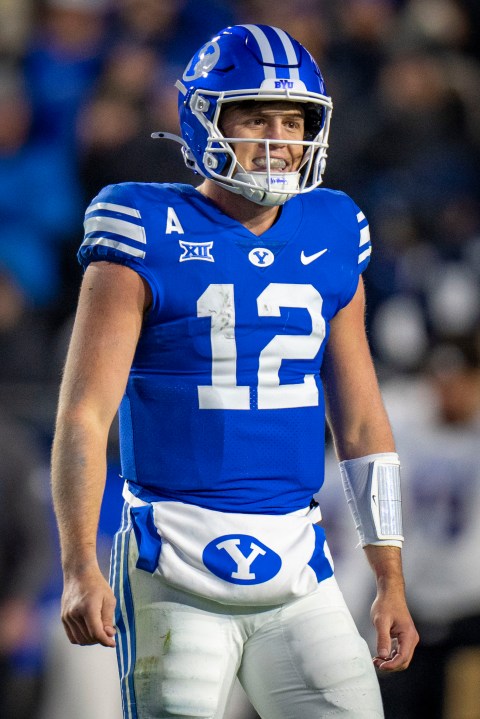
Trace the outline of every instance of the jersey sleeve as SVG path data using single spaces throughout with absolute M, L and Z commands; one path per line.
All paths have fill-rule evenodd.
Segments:
M 92 201 L 85 212 L 84 231 L 84 238 L 77 255 L 79 261 L 84 270 L 91 262 L 100 261 L 112 262 L 130 267 L 146 280 L 151 288 L 154 306 L 158 302 L 159 292 L 155 277 L 150 269 L 148 259 L 149 252 L 146 233 L 141 213 L 135 203 L 135 187 L 133 183 L 106 186 Z
M 342 219 L 348 224 L 348 250 L 349 260 L 348 264 L 351 269 L 351 274 L 352 280 L 344 293 L 340 303 L 339 309 L 347 306 L 354 296 L 358 286 L 359 278 L 369 264 L 372 249 L 368 222 L 364 214 L 352 199 L 348 195 L 344 195 L 344 200 L 348 202 L 348 207 L 343 206 L 347 211 Z
M 372 250 L 369 226 L 368 222 L 364 214 L 354 202 L 353 204 L 356 211 L 356 217 L 358 225 L 359 234 L 358 255 L 358 269 L 359 275 L 363 273 L 369 263 Z

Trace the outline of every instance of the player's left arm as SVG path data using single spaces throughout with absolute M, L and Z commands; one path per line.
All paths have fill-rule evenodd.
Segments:
M 365 331 L 365 296 L 362 278 L 351 302 L 332 319 L 330 335 L 322 368 L 322 373 L 327 405 L 327 416 L 339 460 L 349 460 L 377 454 L 395 452 L 395 443 L 380 391 Z M 418 640 L 418 636 L 406 604 L 400 547 L 396 546 L 378 546 L 368 543 L 364 549 L 376 577 L 377 595 L 372 607 L 371 617 L 377 633 L 377 656 L 374 660 L 376 666 L 382 670 L 391 671 L 405 669 L 410 662 Z

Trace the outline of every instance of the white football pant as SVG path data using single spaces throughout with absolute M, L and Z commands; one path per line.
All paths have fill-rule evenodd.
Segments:
M 334 577 L 324 580 L 313 593 L 279 607 L 243 607 L 223 605 L 170 587 L 158 576 L 136 568 L 137 548 L 132 530 L 127 530 L 122 537 L 117 536 L 116 562 L 112 564 L 112 582 L 117 598 L 117 649 L 123 701 L 124 719 L 223 719 L 236 674 L 252 703 L 262 719 L 380 719 L 384 717 L 378 683 L 368 647 L 359 634 Z

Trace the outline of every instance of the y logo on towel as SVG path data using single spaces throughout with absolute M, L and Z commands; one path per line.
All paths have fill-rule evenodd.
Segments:
M 271 579 L 279 572 L 282 562 L 279 555 L 254 537 L 247 535 L 224 535 L 210 542 L 205 548 L 203 554 L 203 562 L 210 571 L 218 577 L 233 584 L 261 584 Z

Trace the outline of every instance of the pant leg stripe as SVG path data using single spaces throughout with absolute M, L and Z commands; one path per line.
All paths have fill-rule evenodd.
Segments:
M 113 551 L 112 566 L 112 581 L 117 601 L 116 611 L 117 643 L 117 652 L 120 674 L 123 710 L 125 719 L 137 719 L 133 672 L 135 664 L 135 632 L 133 602 L 128 572 L 128 553 L 131 528 L 128 504 L 124 508 L 121 528 L 116 537 Z
M 115 537 L 112 553 L 111 580 L 111 584 L 117 600 L 115 611 L 115 622 L 117 631 L 116 636 L 116 645 L 117 657 L 119 669 L 123 708 L 125 718 L 128 719 L 128 712 L 123 679 L 125 674 L 124 663 L 124 634 L 125 628 L 121 609 L 120 588 L 121 584 L 120 571 L 120 563 L 121 549 L 128 523 L 128 508 L 125 503 L 123 511 L 121 526 Z

